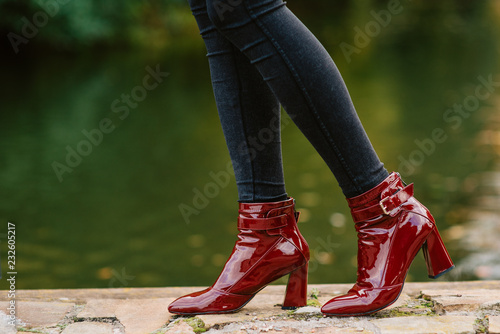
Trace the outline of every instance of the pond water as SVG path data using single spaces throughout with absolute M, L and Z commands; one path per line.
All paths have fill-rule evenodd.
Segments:
M 214 175 L 226 175 L 229 160 L 212 95 L 204 48 L 193 29 L 193 40 L 175 40 L 162 52 L 91 50 L 75 53 L 49 52 L 10 59 L 1 74 L 7 84 L 0 91 L 1 110 L 0 121 L 0 220 L 2 267 L 6 273 L 6 221 L 16 223 L 17 288 L 43 288 L 136 287 L 210 285 L 217 276 L 233 246 L 236 232 L 237 194 L 233 177 L 228 185 L 214 180 Z M 463 223 L 474 193 L 469 186 L 473 175 L 494 168 L 495 153 L 478 149 L 477 136 L 486 125 L 487 116 L 498 112 L 498 88 L 484 83 L 489 80 L 500 81 L 498 62 L 498 15 L 487 4 L 471 14 L 455 13 L 422 14 L 414 19 L 417 9 L 401 13 L 393 22 L 348 58 L 339 45 L 343 42 L 356 46 L 354 25 L 363 28 L 370 19 L 369 11 L 364 17 L 350 17 L 336 23 L 317 23 L 306 11 L 305 18 L 327 47 L 342 72 L 362 121 L 381 159 L 389 170 L 399 170 L 407 182 L 415 182 L 416 195 L 433 213 L 442 231 Z M 309 282 L 314 283 L 354 282 L 356 277 L 356 236 L 346 203 L 332 175 L 312 147 L 290 121 L 286 123 L 282 135 L 287 192 L 296 199 L 303 218 L 299 225 L 312 250 Z M 427 276 L 423 259 L 419 253 L 408 276 L 408 280 L 425 280 Z M 201 210 L 185 219 L 178 208 L 182 204 L 193 206 L 196 199 Z M 457 260 L 467 255 L 450 242 L 450 253 Z M 144 83 L 144 77 L 154 71 L 163 73 Z M 463 106 L 464 113 L 453 111 L 454 105 Z

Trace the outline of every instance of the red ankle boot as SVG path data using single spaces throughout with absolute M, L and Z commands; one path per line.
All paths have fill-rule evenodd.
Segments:
M 430 278 L 436 278 L 455 267 L 440 237 L 433 218 L 428 210 L 413 197 L 413 184 L 405 186 L 397 173 L 393 173 L 376 187 L 361 195 L 348 200 L 352 215 L 358 235 L 358 271 L 356 284 L 344 295 L 333 298 L 322 307 L 322 312 L 327 315 L 334 316 L 353 316 L 370 314 L 386 307 L 395 302 L 401 293 L 406 275 L 411 263 L 418 251 L 422 248 Z
M 306 305 L 307 283 L 307 272 L 309 257 L 309 249 L 307 243 L 300 233 L 297 226 L 298 215 L 294 208 L 294 200 L 290 198 L 286 201 L 270 203 L 240 203 L 239 208 L 238 228 L 240 232 L 232 253 L 215 283 L 210 288 L 181 297 L 170 304 L 168 308 L 170 313 L 191 315 L 196 314 L 223 313 L 234 312 L 240 309 L 252 299 L 260 290 L 273 281 L 285 275 L 290 274 L 283 308 L 294 308 Z

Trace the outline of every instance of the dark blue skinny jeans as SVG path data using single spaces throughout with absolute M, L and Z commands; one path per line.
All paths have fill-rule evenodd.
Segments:
M 240 202 L 258 202 L 283 200 L 287 197 L 283 175 L 280 128 L 280 104 L 324 160 L 333 173 L 346 197 L 354 197 L 372 188 L 387 177 L 388 173 L 375 152 L 361 124 L 339 71 L 328 53 L 317 39 L 286 6 L 282 0 L 188 0 L 207 48 L 213 88 L 220 119 L 235 173 Z

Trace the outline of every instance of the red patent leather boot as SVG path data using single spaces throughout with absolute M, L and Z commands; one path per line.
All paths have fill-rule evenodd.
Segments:
M 430 278 L 436 278 L 455 267 L 440 237 L 434 220 L 429 211 L 413 197 L 413 183 L 405 187 L 398 173 L 393 173 L 376 187 L 361 195 L 348 200 L 352 215 L 358 235 L 358 263 L 357 282 L 346 294 L 333 298 L 322 307 L 322 312 L 327 315 L 334 316 L 354 316 L 370 314 L 386 307 L 395 302 L 401 293 L 406 275 L 411 263 L 418 251 L 422 249 L 427 265 L 428 273 Z
M 170 313 L 191 315 L 198 314 L 223 313 L 234 312 L 240 309 L 250 301 L 260 290 L 273 281 L 290 273 L 283 308 L 294 308 L 306 305 L 307 283 L 307 272 L 309 257 L 309 249 L 307 243 L 300 233 L 297 226 L 298 214 L 294 208 L 294 200 L 290 198 L 286 201 L 269 203 L 240 203 L 239 208 L 238 226 L 239 232 L 237 240 L 232 253 L 215 283 L 207 289 L 181 297 L 170 304 L 168 308 Z

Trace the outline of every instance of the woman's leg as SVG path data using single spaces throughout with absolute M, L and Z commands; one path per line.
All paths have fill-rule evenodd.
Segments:
M 372 188 L 386 178 L 388 174 L 375 152 L 360 122 L 342 78 L 329 54 L 314 36 L 287 8 L 282 0 L 241 0 L 224 2 L 220 0 L 207 0 L 207 6 L 210 19 L 221 33 L 247 57 L 252 65 L 256 67 L 284 108 L 329 166 L 346 196 L 351 197 L 358 195 Z
M 268 202 L 285 200 L 287 196 L 285 188 L 282 164 L 280 128 L 280 106 L 276 98 L 255 68 L 246 57 L 225 38 L 219 32 L 207 16 L 206 0 L 190 0 L 190 5 L 207 48 L 213 88 L 222 127 L 233 165 L 237 184 L 240 202 Z
M 272 281 L 289 274 L 289 282 L 282 307 L 289 308 L 305 306 L 307 302 L 307 274 L 309 257 L 309 249 L 297 226 L 298 215 L 295 211 L 293 198 L 287 199 L 284 186 L 281 157 L 280 140 L 280 111 L 278 102 L 249 60 L 218 32 L 209 19 L 206 12 L 205 0 L 189 0 L 207 47 L 214 91 L 222 125 L 235 170 L 240 199 L 237 224 L 239 231 L 238 238 L 232 252 L 216 282 L 209 288 L 178 298 L 168 306 L 169 312 L 184 315 L 233 312 L 238 310 L 251 300 L 255 294 Z

